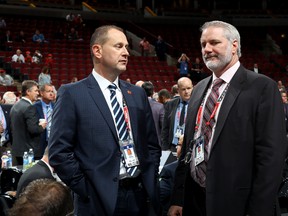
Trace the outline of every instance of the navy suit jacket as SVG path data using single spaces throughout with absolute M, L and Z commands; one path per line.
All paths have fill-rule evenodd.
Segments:
M 160 192 L 160 198 L 161 204 L 163 208 L 163 213 L 161 214 L 166 216 L 167 215 L 170 205 L 170 201 L 172 193 L 172 191 L 174 183 L 175 173 L 178 163 L 178 161 L 174 161 L 174 162 L 168 164 L 164 166 L 162 170 L 161 170 L 159 182 Z
M 210 156 L 207 163 L 206 182 L 206 210 L 207 216 L 241 216 L 245 215 L 262 216 L 269 216 L 273 215 L 277 194 L 281 180 L 281 176 L 287 149 L 287 141 L 285 127 L 283 105 L 278 88 L 276 83 L 266 76 L 252 72 L 240 66 L 230 82 L 228 90 L 220 108 L 212 142 Z M 194 214 L 197 215 L 197 206 L 193 204 L 195 199 L 197 199 L 197 193 L 194 193 L 196 185 L 191 178 L 190 169 L 190 164 L 186 165 L 183 160 L 189 148 L 189 143 L 193 138 L 198 110 L 200 105 L 212 79 L 210 76 L 197 84 L 193 90 L 191 98 L 188 106 L 187 118 L 182 150 L 175 176 L 175 183 L 172 204 L 177 205 L 183 205 L 183 216 Z M 181 202 L 184 193 L 184 203 Z
M 47 148 L 47 143 L 46 139 L 47 135 L 47 130 L 45 127 L 45 130 L 40 134 L 39 138 L 39 142 L 41 149 L 42 154 L 43 156 L 46 146 Z M 36 108 L 38 115 L 38 120 L 42 118 L 43 119 L 45 118 L 44 111 L 43 113 L 42 101 L 38 100 L 40 101 L 35 102 L 34 105 Z M 52 110 L 54 107 L 54 103 L 52 103 Z
M 79 216 L 83 215 L 112 216 L 116 205 L 119 182 L 120 164 L 121 154 L 119 149 L 118 138 L 112 115 L 102 92 L 95 78 L 91 75 L 78 82 L 61 86 L 57 94 L 57 98 L 53 113 L 53 118 L 49 143 L 49 157 L 50 165 L 54 168 L 61 179 L 64 182 L 75 192 L 76 214 Z M 120 80 L 119 85 L 129 110 L 130 120 L 134 142 L 140 163 L 140 166 L 143 185 L 155 208 L 159 208 L 159 197 L 157 191 L 157 185 L 158 169 L 160 161 L 161 149 L 158 143 L 155 127 L 149 102 L 144 90 L 131 84 Z
M 179 102 L 180 102 L 180 97 L 176 97 L 176 98 L 172 100 L 167 102 L 164 107 L 165 107 L 165 111 L 163 123 L 161 138 L 162 142 L 162 149 L 165 150 L 170 150 L 174 135 L 174 129 L 175 117 Z

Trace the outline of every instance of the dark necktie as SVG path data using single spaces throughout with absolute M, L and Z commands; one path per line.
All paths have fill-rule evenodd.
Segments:
M 52 110 L 50 106 L 48 104 L 46 107 L 47 124 L 47 128 L 46 126 L 47 132 L 47 140 L 49 139 L 51 126 L 52 120 Z
M 127 129 L 127 124 L 125 121 L 124 113 L 123 112 L 122 108 L 121 108 L 116 96 L 116 88 L 117 88 L 115 84 L 112 84 L 108 86 L 109 89 L 111 94 L 110 97 L 111 104 L 118 133 L 119 139 L 120 140 L 125 140 L 129 138 L 129 133 Z M 124 165 L 126 168 L 126 172 L 132 177 L 133 177 L 139 174 L 139 169 L 138 171 L 137 166 L 131 167 L 126 167 L 125 165 L 125 161 L 123 158 L 123 154 L 122 157 L 122 161 Z
M 225 82 L 223 80 L 218 78 L 219 79 L 214 80 L 212 88 L 210 93 L 206 101 L 205 105 L 201 127 L 202 134 L 204 135 L 204 160 L 201 164 L 197 165 L 196 171 L 196 175 L 201 186 L 205 185 L 206 177 L 206 169 L 208 158 L 208 144 L 211 138 L 213 126 L 215 125 L 215 117 L 211 119 L 210 118 L 215 108 L 216 103 L 219 96 L 219 90 L 220 86 Z
M 180 115 L 179 126 L 181 126 L 185 123 L 184 122 L 185 117 L 186 109 L 187 102 L 185 101 L 180 102 L 183 104 L 182 107 L 181 114 Z
M 124 114 L 122 108 L 121 108 L 116 96 L 116 85 L 114 84 L 112 84 L 108 86 L 109 89 L 111 94 L 110 97 L 111 104 L 117 129 L 119 138 L 119 140 L 124 140 L 128 139 L 129 135 L 128 131 L 127 130 L 127 125 L 125 121 Z

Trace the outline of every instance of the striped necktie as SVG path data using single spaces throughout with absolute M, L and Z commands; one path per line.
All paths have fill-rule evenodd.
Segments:
M 127 130 L 127 124 L 125 121 L 124 113 L 123 112 L 122 108 L 121 108 L 116 96 L 116 88 L 117 88 L 115 84 L 112 84 L 108 86 L 109 89 L 111 94 L 110 97 L 111 104 L 117 129 L 119 138 L 119 140 L 124 140 L 128 139 L 129 135 L 128 131 Z
M 52 110 L 50 106 L 48 104 L 46 107 L 46 116 L 47 124 L 46 128 L 47 132 L 47 140 L 49 139 L 51 126 L 52 120 Z
M 203 116 L 201 128 L 202 133 L 204 136 L 204 159 L 205 159 L 202 163 L 197 166 L 196 173 L 197 178 L 200 184 L 200 185 L 204 186 L 205 185 L 206 177 L 206 169 L 208 158 L 208 150 L 209 146 L 208 145 L 212 135 L 212 130 L 215 124 L 215 118 L 211 119 L 210 118 L 215 108 L 219 95 L 219 90 L 220 86 L 225 82 L 221 79 L 217 78 L 213 83 L 211 91 L 206 101 L 205 106 L 203 113 Z
M 123 112 L 122 108 L 121 108 L 116 96 L 116 86 L 114 83 L 108 86 L 108 87 L 110 91 L 111 95 L 110 94 L 110 99 L 113 112 L 116 125 L 118 133 L 119 139 L 120 140 L 125 140 L 129 138 L 129 133 L 127 129 L 127 124 L 125 121 L 124 113 Z M 131 167 L 126 167 L 125 165 L 125 161 L 122 154 L 122 161 L 126 169 L 126 172 L 132 177 L 136 177 L 139 173 L 139 169 L 138 171 L 137 166 Z

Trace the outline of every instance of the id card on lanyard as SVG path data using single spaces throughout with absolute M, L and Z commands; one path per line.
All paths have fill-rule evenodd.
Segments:
M 194 160 L 195 166 L 196 166 L 202 162 L 204 161 L 205 145 L 208 145 L 208 143 L 205 144 L 204 141 L 204 137 L 203 132 L 202 130 L 200 135 L 201 136 L 199 136 L 191 142 L 194 146 L 189 148 L 193 149 L 194 153 Z M 211 120 L 215 119 L 216 114 L 221 103 L 227 92 L 229 86 L 229 82 L 226 87 L 222 93 L 218 98 L 214 108 L 210 116 L 208 121 L 206 123 L 206 127 L 210 125 Z M 199 129 L 201 121 L 201 118 L 203 118 L 204 102 L 206 95 L 205 95 L 198 110 L 196 121 L 195 131 L 194 136 L 195 137 Z
M 122 155 L 123 154 L 125 162 L 125 166 L 127 167 L 131 167 L 139 165 L 139 160 L 135 149 L 135 145 L 133 140 L 131 137 L 130 132 L 131 134 L 130 120 L 128 108 L 124 100 L 123 101 L 123 109 L 125 121 L 127 126 L 127 130 L 129 134 L 129 138 L 126 140 L 119 140 L 119 144 Z

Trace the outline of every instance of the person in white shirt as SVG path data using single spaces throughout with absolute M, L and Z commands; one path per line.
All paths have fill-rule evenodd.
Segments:
M 16 52 L 12 57 L 12 62 L 23 63 L 25 63 L 25 59 L 23 55 L 21 50 L 19 49 L 17 49 Z

